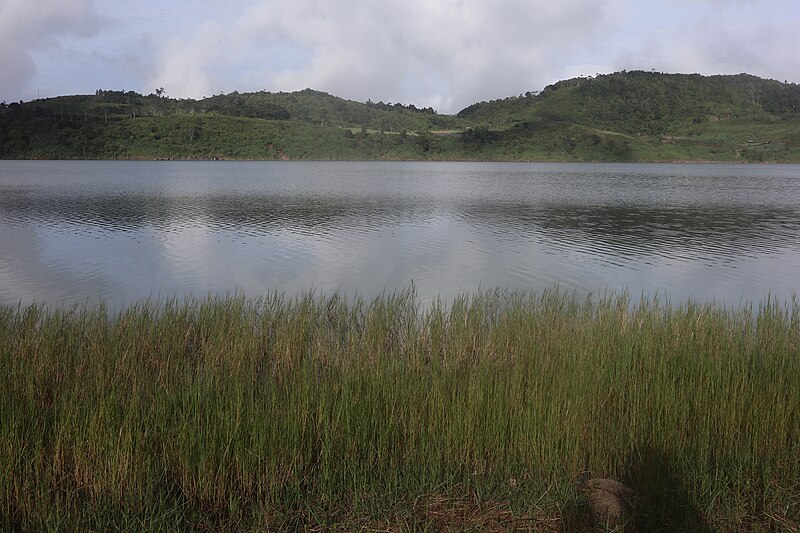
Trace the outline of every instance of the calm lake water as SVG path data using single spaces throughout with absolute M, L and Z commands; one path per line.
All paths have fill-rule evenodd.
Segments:
M 58 304 L 105 301 L 113 306 L 146 298 L 242 291 L 253 296 L 274 290 L 297 293 L 313 288 L 320 292 L 339 290 L 371 297 L 384 290 L 405 289 L 413 282 L 421 300 L 490 288 L 542 290 L 556 284 L 581 293 L 627 289 L 634 295 L 664 293 L 674 302 L 690 298 L 736 305 L 771 295 L 789 300 L 800 285 L 800 165 L 526 164 L 367 162 L 34 162 L 0 161 L 0 304 L 39 302 Z

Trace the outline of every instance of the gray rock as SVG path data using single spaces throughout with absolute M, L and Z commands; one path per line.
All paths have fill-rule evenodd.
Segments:
M 625 485 L 613 479 L 594 478 L 583 481 L 581 489 L 586 496 L 594 515 L 597 520 L 608 525 L 616 525 L 626 521 L 633 516 L 635 492 Z

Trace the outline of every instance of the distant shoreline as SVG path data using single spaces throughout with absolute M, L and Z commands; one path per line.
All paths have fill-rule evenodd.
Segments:
M 629 161 L 595 160 L 586 161 L 578 160 L 532 159 L 366 159 L 279 159 L 265 158 L 261 159 L 251 158 L 228 158 L 224 157 L 212 158 L 175 157 L 165 158 L 139 157 L 128 157 L 126 158 L 63 158 L 59 159 L 43 158 L 0 158 L 0 161 L 81 161 L 85 162 L 94 161 L 102 161 L 107 162 L 122 161 L 183 162 L 274 162 L 284 163 L 299 162 L 375 162 L 440 163 L 553 163 L 576 164 L 683 164 L 724 165 L 800 165 L 800 160 L 784 161 L 753 161 L 731 160 L 639 160 Z
M 725 76 L 678 75 L 638 71 L 625 71 L 591 78 L 577 77 L 522 95 L 470 105 L 455 115 L 438 114 L 434 109 L 407 105 L 352 101 L 310 89 L 288 93 L 265 92 L 221 94 L 199 100 L 172 99 L 159 94 L 144 95 L 131 91 L 98 90 L 94 95 L 75 95 L 0 105 L 0 159 L 207 160 L 351 160 L 547 162 L 726 163 L 755 162 L 800 163 L 800 86 L 745 75 Z

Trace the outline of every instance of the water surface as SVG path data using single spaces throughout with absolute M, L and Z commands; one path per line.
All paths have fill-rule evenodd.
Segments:
M 556 284 L 582 293 L 627 289 L 634 295 L 664 293 L 674 302 L 690 298 L 731 304 L 773 296 L 789 300 L 800 284 L 800 165 L 727 165 L 327 162 L 33 162 L 0 161 L 0 303 L 39 302 L 58 304 L 105 301 L 117 305 L 147 298 L 241 291 L 253 296 L 274 290 L 296 293 L 308 290 L 357 292 L 368 297 L 414 285 L 422 300 L 485 288 L 539 290 Z

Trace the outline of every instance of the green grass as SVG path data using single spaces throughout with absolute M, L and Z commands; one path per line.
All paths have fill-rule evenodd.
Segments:
M 677 306 L 646 300 L 632 304 L 625 295 L 583 299 L 553 290 L 537 294 L 485 292 L 421 309 L 410 292 L 364 301 L 357 298 L 271 295 L 260 299 L 230 297 L 138 304 L 114 313 L 102 308 L 47 309 L 41 306 L 0 308 L 0 530 L 324 530 L 557 529 L 571 531 L 588 526 L 576 479 L 587 457 L 593 474 L 622 480 L 637 491 L 637 511 L 631 526 L 644 530 L 797 530 L 800 512 L 800 308 L 771 301 L 737 311 L 693 303 Z

